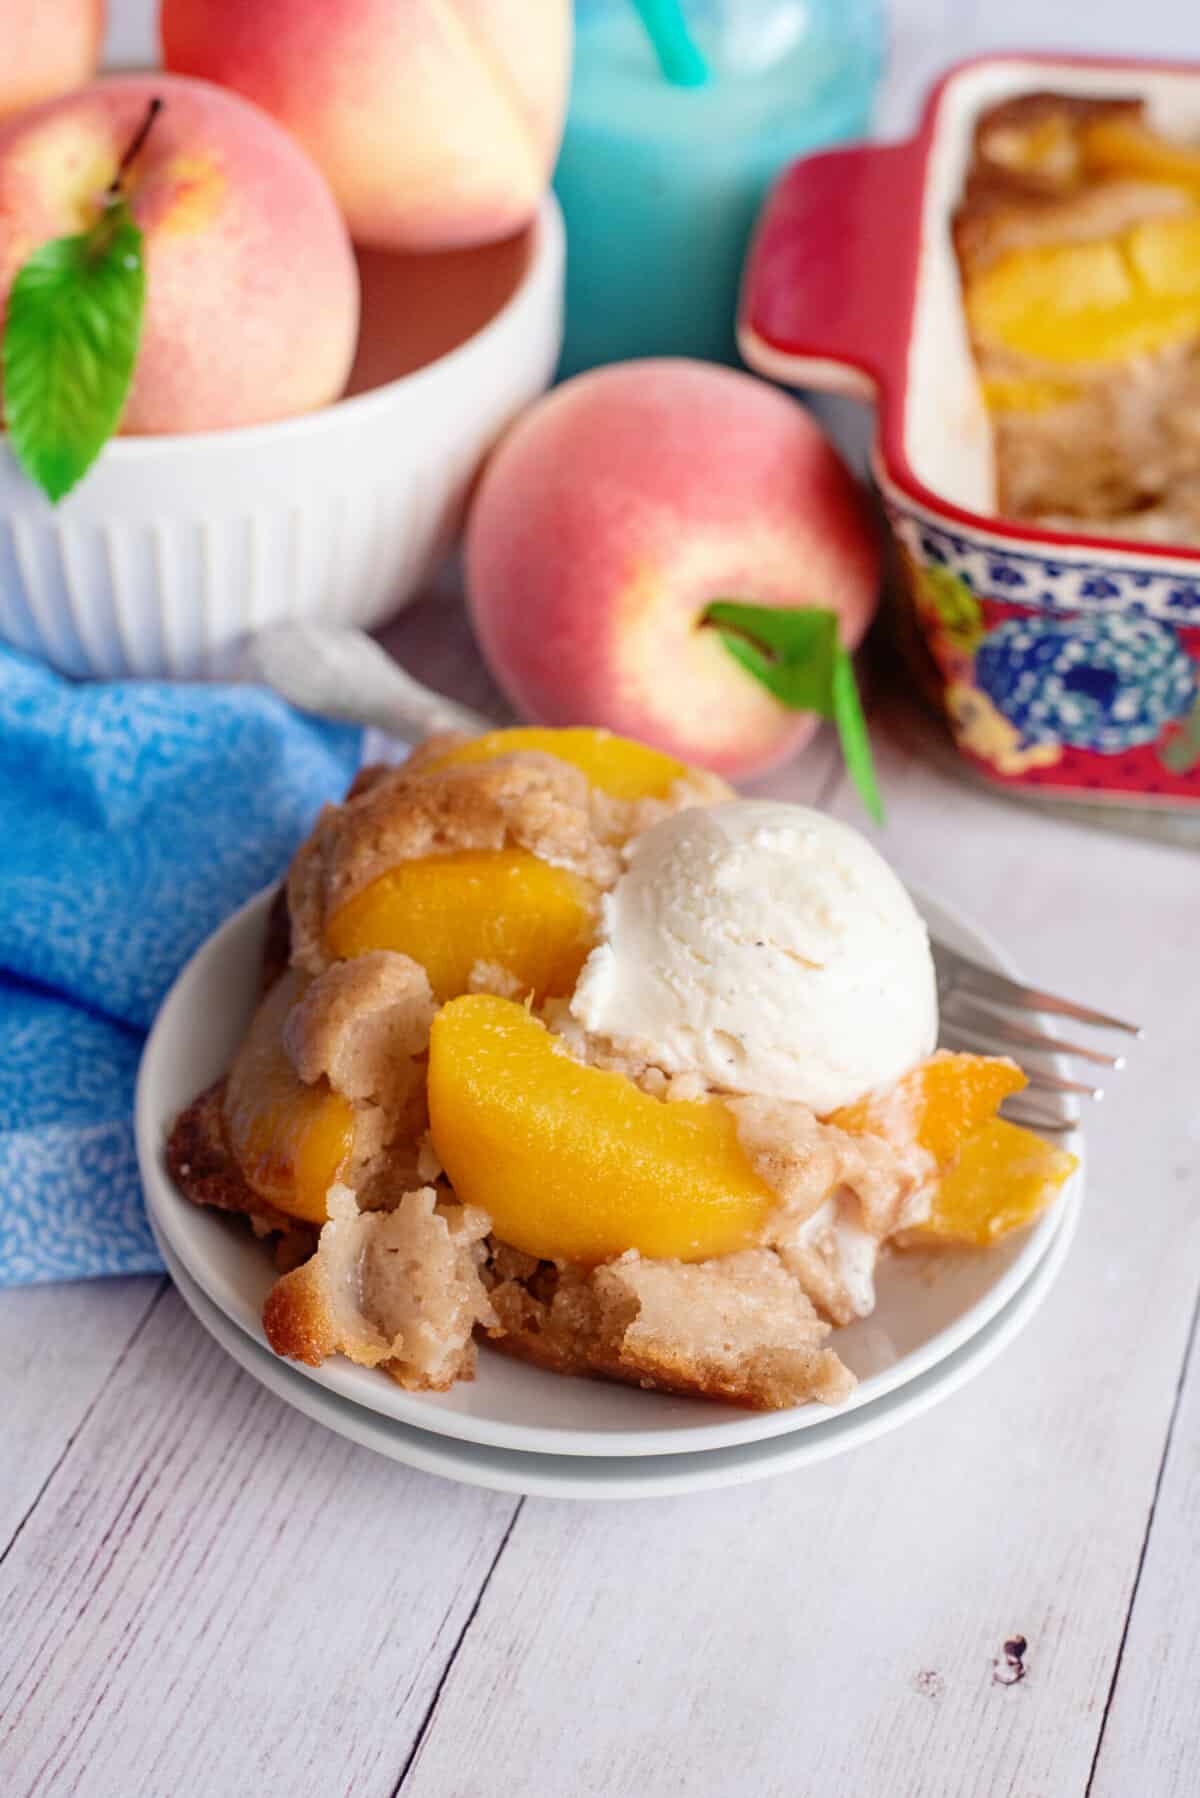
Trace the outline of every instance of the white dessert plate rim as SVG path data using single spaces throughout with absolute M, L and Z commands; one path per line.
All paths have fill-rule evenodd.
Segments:
M 1010 1345 L 1044 1301 L 1063 1267 L 1078 1220 L 1082 1196 L 1077 1188 L 1056 1206 L 1052 1241 L 1038 1268 L 987 1325 L 930 1370 L 867 1406 L 827 1413 L 816 1429 L 687 1454 L 586 1457 L 493 1447 L 429 1432 L 381 1415 L 323 1388 L 254 1340 L 215 1305 L 183 1269 L 164 1238 L 159 1238 L 163 1256 L 183 1299 L 200 1324 L 252 1378 L 310 1419 L 365 1448 L 419 1471 L 480 1488 L 528 1496 L 589 1501 L 609 1501 L 670 1497 L 750 1483 L 824 1461 L 892 1431 L 955 1393 Z
M 407 1392 L 381 1372 L 334 1357 L 315 1369 L 294 1365 L 294 1371 L 341 1399 L 423 1431 L 494 1449 L 587 1457 L 694 1454 L 822 1427 L 834 1414 L 816 1403 L 776 1412 L 751 1412 L 605 1382 L 565 1378 L 510 1359 L 484 1345 L 477 1378 L 444 1394 Z M 248 1234 L 242 1221 L 194 1206 L 176 1190 L 166 1171 L 163 1148 L 172 1117 L 227 1066 L 252 1001 L 266 915 L 274 888 L 250 899 L 204 942 L 181 972 L 163 1003 L 143 1053 L 136 1098 L 137 1148 L 147 1208 L 157 1234 L 209 1301 L 268 1354 L 260 1306 L 273 1277 L 268 1252 Z M 852 1414 L 922 1376 L 987 1326 L 1034 1274 L 1053 1241 L 1067 1193 L 1026 1232 L 985 1250 L 896 1257 L 880 1270 L 877 1311 L 833 1338 L 861 1382 L 836 1415 Z M 1017 971 L 986 935 L 944 903 L 915 890 L 912 896 L 935 933 L 1004 973 Z M 919 1332 L 924 1315 L 941 1304 L 947 1319 L 901 1353 L 892 1341 L 897 1329 Z M 1078 1130 L 1060 1140 L 1083 1160 Z M 959 1286 L 968 1294 L 978 1285 L 978 1295 L 955 1304 Z M 1082 1185 L 1082 1166 L 1067 1190 L 1077 1194 Z

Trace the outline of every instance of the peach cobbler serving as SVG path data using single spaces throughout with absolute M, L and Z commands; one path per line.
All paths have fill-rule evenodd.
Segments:
M 441 1390 L 474 1372 L 477 1340 L 558 1373 L 595 1375 L 762 1408 L 844 1399 L 855 1381 L 836 1350 L 836 1329 L 873 1310 L 876 1262 L 885 1247 L 980 1244 L 1029 1221 L 1065 1182 L 1074 1159 L 996 1115 L 1024 1078 L 1011 1061 L 937 1052 L 936 990 L 925 928 L 902 886 L 868 843 L 847 827 L 799 806 L 737 799 L 723 783 L 642 746 L 598 731 L 519 729 L 428 743 L 399 768 L 365 769 L 341 806 L 327 808 L 297 855 L 271 916 L 259 1006 L 230 1072 L 178 1117 L 168 1143 L 169 1170 L 188 1199 L 246 1215 L 258 1237 L 271 1238 L 281 1275 L 266 1300 L 263 1325 L 276 1352 L 314 1365 L 339 1352 L 414 1389 Z

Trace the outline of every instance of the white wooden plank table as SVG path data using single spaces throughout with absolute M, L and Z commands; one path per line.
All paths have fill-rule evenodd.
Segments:
M 990 922 L 1033 975 L 1142 1018 L 1150 1031 L 1089 1130 L 1092 1175 L 1083 1226 L 1062 1281 L 1026 1334 L 996 1365 L 930 1416 L 845 1458 L 756 1488 L 675 1501 L 596 1507 L 489 1496 L 404 1471 L 324 1434 L 253 1384 L 206 1338 L 164 1281 L 140 1280 L 4 1294 L 0 1307 L 5 1454 L 0 1477 L 0 1790 L 7 1794 L 242 1794 L 273 1786 L 301 1794 L 710 1794 L 1184 1794 L 1195 1790 L 1191 1658 L 1200 1624 L 1188 1506 L 1198 1484 L 1195 1386 L 1180 1391 L 1197 1295 L 1196 1063 L 1191 1033 L 1200 865 L 1191 853 L 1103 835 L 996 802 L 916 759 L 886 713 L 875 721 L 890 815 L 885 845 L 902 872 Z M 810 801 L 830 786 L 831 748 L 824 742 L 772 788 Z M 1003 1644 L 1024 1636 L 1026 1677 L 1013 1684 Z M 419 614 L 398 633 L 412 656 L 426 623 Z M 834 778 L 833 808 L 853 817 L 854 800 Z
M 885 712 L 874 719 L 890 819 L 883 846 L 904 876 L 960 905 L 997 934 L 1032 977 L 1143 1020 L 1149 1034 L 1088 1126 L 1090 1182 L 1082 1226 L 1061 1281 L 1024 1336 L 984 1374 L 928 1416 L 843 1458 L 760 1486 L 678 1500 L 604 1506 L 512 1500 L 410 1473 L 320 1431 L 252 1382 L 202 1333 L 165 1280 L 126 1280 L 0 1294 L 0 1798 L 241 1798 L 264 1792 L 362 1798 L 669 1798 L 1188 1798 L 1200 1789 L 1200 1545 L 1200 1375 L 1192 1348 L 1200 1272 L 1200 1066 L 1193 1013 L 1200 962 L 1200 857 L 1101 834 L 996 801 L 913 755 L 904 726 Z M 1200 55 L 1191 7 L 1092 0 L 1088 8 L 907 0 L 897 8 L 886 126 L 900 129 L 923 82 L 950 58 L 996 43 L 1064 43 Z M 460 623 L 443 597 L 401 622 L 395 641 L 418 670 L 477 704 L 487 695 Z M 770 789 L 860 820 L 825 739 Z M 136 51 L 148 10 L 117 7 L 117 46 Z M 1004 1644 L 1024 1638 L 1021 1679 Z

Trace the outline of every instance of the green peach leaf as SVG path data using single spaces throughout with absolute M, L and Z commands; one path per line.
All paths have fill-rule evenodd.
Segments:
M 793 710 L 812 712 L 835 723 L 847 769 L 866 809 L 874 821 L 882 824 L 884 816 L 869 740 L 851 658 L 840 642 L 838 614 L 825 608 L 772 608 L 721 600 L 708 605 L 702 621 L 717 630 L 728 652 L 782 704 Z
M 123 198 L 114 198 L 89 232 L 50 240 L 33 253 L 20 269 L 10 291 L 2 348 L 5 414 L 13 448 L 22 465 L 54 503 L 64 496 L 89 468 L 118 425 L 132 381 L 139 346 L 145 298 L 143 236 Z

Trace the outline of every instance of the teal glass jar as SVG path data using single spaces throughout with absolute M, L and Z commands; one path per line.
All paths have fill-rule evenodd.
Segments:
M 795 156 L 866 133 L 883 64 L 885 35 L 880 0 L 682 0 L 691 36 L 709 65 L 710 77 L 702 86 L 675 86 L 666 80 L 632 0 L 577 0 L 575 61 L 570 106 L 555 185 L 566 218 L 568 249 L 566 332 L 561 374 L 638 355 L 683 355 L 735 361 L 734 320 L 742 261 L 757 210 L 773 177 Z

